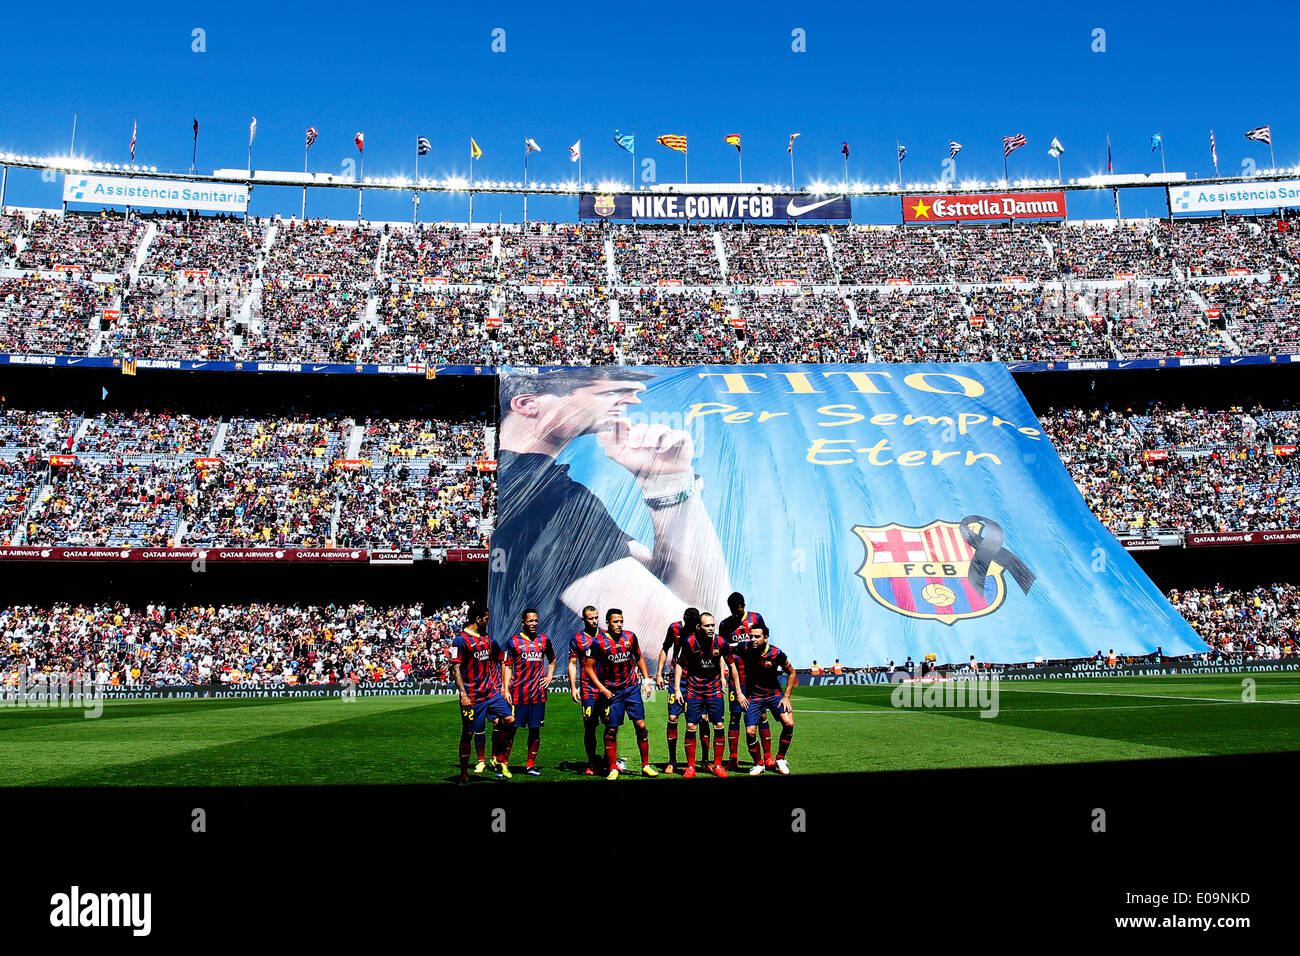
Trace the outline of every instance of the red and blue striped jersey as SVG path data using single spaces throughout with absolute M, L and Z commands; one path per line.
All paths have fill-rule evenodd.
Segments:
M 688 700 L 706 700 L 722 698 L 722 667 L 726 665 L 728 650 L 726 642 L 716 634 L 708 646 L 703 645 L 697 635 L 690 635 L 683 643 L 679 662 L 683 669 L 683 695 Z
M 473 635 L 463 629 L 452 643 L 451 660 L 460 663 L 462 677 L 468 696 L 475 702 L 486 699 L 499 692 L 501 685 L 500 664 L 504 656 L 500 647 L 487 635 Z
M 601 682 L 612 691 L 634 685 L 637 681 L 637 663 L 641 655 L 636 635 L 625 628 L 619 637 L 602 630 L 588 647 L 587 656 L 595 661 L 597 674 Z
M 739 657 L 744 659 L 744 691 L 746 696 L 769 696 L 783 692 L 779 678 L 785 672 L 787 657 L 782 651 L 769 642 L 761 653 L 751 644 L 745 646 L 740 652 Z M 737 668 L 741 666 L 738 659 Z
M 587 678 L 583 666 L 589 648 L 594 639 L 602 633 L 599 629 L 595 635 L 589 635 L 584 630 L 576 633 L 569 642 L 569 660 L 577 662 L 580 685 L 580 695 L 585 701 L 597 696 L 597 691 L 594 684 Z
M 683 622 L 678 621 L 668 626 L 662 647 L 665 657 L 664 667 L 661 675 L 667 682 L 669 687 L 673 687 L 674 675 L 674 663 L 680 655 L 680 648 L 684 630 Z
M 555 655 L 549 639 L 545 634 L 540 634 L 534 639 L 530 639 L 521 632 L 510 639 L 505 650 L 505 660 L 512 668 L 510 692 L 512 705 L 545 703 L 547 691 L 544 679 L 548 663 L 555 660 Z
M 741 653 L 748 645 L 750 640 L 750 629 L 755 626 L 760 626 L 766 629 L 766 624 L 761 615 L 755 612 L 748 612 L 741 618 L 731 615 L 724 619 L 719 626 L 718 634 L 728 646 L 729 657 L 736 665 L 742 685 L 745 679 L 744 659 Z M 765 631 L 770 639 L 770 633 Z

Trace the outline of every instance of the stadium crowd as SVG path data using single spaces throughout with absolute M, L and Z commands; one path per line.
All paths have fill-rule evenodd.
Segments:
M 1275 659 L 1300 655 L 1300 587 L 1288 582 L 1244 590 L 1229 589 L 1219 585 L 1209 588 L 1172 589 L 1166 594 L 1174 607 L 1183 615 L 1217 655 L 1240 659 Z
M 1050 410 L 1039 419 L 1094 514 L 1116 534 L 1219 532 L 1300 528 L 1300 456 L 1295 453 L 1300 417 L 1294 409 L 1167 409 L 1158 405 L 1141 412 L 1100 409 Z
M 87 682 L 103 687 L 135 687 L 157 684 L 188 685 L 205 684 L 296 685 L 356 681 L 448 680 L 450 643 L 464 625 L 468 604 L 448 605 L 428 610 L 417 604 L 382 608 L 360 601 L 325 605 L 225 604 L 218 606 L 177 606 L 158 603 L 135 608 L 123 603 L 0 606 L 0 693 L 20 683 Z

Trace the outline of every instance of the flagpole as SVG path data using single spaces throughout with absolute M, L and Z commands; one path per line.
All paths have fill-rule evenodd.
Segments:
M 688 152 L 683 149 L 684 161 L 684 182 L 689 183 L 689 171 Z
M 473 164 L 474 160 L 473 147 L 473 141 L 471 137 L 471 145 L 469 163 L 469 206 L 468 211 L 467 226 L 472 226 L 472 219 L 473 193 L 472 189 L 473 183 Z
M 900 141 L 896 140 L 896 150 L 899 179 L 899 185 L 900 191 L 903 187 L 903 179 L 901 163 L 902 160 L 901 145 Z
M 1270 150 L 1270 161 L 1272 169 L 1276 171 L 1276 165 L 1271 134 L 1271 127 L 1270 130 L 1269 144 Z
M 524 188 L 523 201 L 523 223 L 526 227 L 527 221 L 527 203 L 528 195 L 527 191 L 528 183 L 528 158 L 530 151 L 526 145 L 524 172 L 524 177 L 523 184 Z
M 362 184 L 364 180 L 364 149 L 361 150 L 360 168 L 358 178 L 359 185 L 358 194 L 358 212 L 357 216 L 358 224 L 362 222 L 362 214 L 363 192 Z
M 197 128 L 194 132 L 194 139 L 192 155 L 192 161 L 190 171 L 191 175 L 195 171 L 197 156 Z M 75 120 L 74 122 L 74 144 L 75 142 Z
M 305 209 L 307 194 L 307 187 L 304 182 L 302 197 L 301 221 L 305 221 Z M 306 175 L 308 171 L 308 162 L 309 144 L 304 148 L 304 174 Z
M 844 189 L 847 193 L 849 177 L 848 166 L 849 158 L 847 152 L 844 156 Z
M 737 148 L 738 162 L 738 183 L 743 183 L 743 159 L 740 147 Z
M 413 227 L 418 224 L 418 216 L 419 194 L 418 188 L 419 182 L 418 167 L 419 169 L 419 145 L 417 139 L 417 151 L 415 161 L 415 184 L 416 188 L 413 192 Z
M 1056 161 L 1058 166 L 1058 183 L 1063 183 L 1060 161 L 1060 157 L 1059 153 L 1056 157 Z
M 1009 186 L 1009 175 L 1007 159 L 1008 154 L 1004 145 L 1004 180 Z
M 72 132 L 70 150 L 70 155 L 75 156 L 75 143 L 77 120 L 77 114 L 74 112 L 74 120 L 72 128 Z
M 793 155 L 793 138 L 789 145 L 790 162 L 791 170 L 791 189 L 794 190 L 795 186 L 794 158 Z

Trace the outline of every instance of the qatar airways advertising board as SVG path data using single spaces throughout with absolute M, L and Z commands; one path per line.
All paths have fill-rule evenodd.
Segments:
M 1025 219 L 1066 218 L 1065 192 L 1061 191 L 1050 192 L 1020 192 L 950 195 L 904 196 L 902 201 L 903 223 L 925 223 Z

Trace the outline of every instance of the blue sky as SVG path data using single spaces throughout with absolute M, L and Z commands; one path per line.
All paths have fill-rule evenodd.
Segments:
M 879 183 L 896 179 L 895 141 L 906 144 L 905 180 L 937 180 L 950 138 L 962 143 L 957 176 L 991 179 L 1002 175 L 1001 136 L 1024 132 L 1029 144 L 1011 156 L 1011 177 L 1055 175 L 1047 144 L 1060 137 L 1066 179 L 1104 171 L 1108 131 L 1117 173 L 1160 169 L 1149 136 L 1163 131 L 1168 169 L 1210 175 L 1209 129 L 1216 131 L 1222 173 L 1238 172 L 1245 158 L 1268 167 L 1268 147 L 1243 139 L 1246 128 L 1272 123 L 1278 165 L 1300 163 L 1291 57 L 1292 7 L 1265 0 L 1241 15 L 1222 5 L 1046 4 L 748 4 L 728 9 L 697 3 L 393 4 L 380 9 L 323 0 L 244 7 L 227 4 L 60 5 L 51 13 L 28 4 L 6 10 L 6 77 L 0 89 L 0 152 L 66 153 L 76 112 L 78 154 L 100 161 L 126 162 L 133 118 L 139 121 L 137 161 L 166 170 L 189 169 L 194 116 L 200 120 L 198 169 L 246 166 L 249 118 L 258 116 L 255 168 L 302 169 L 305 127 L 321 131 L 310 157 L 313 171 L 337 171 L 357 155 L 352 136 L 365 130 L 367 175 L 413 174 L 415 137 L 428 136 L 434 151 L 420 163 L 422 175 L 465 175 L 471 134 L 486 154 L 475 166 L 476 179 L 521 180 L 526 135 L 544 148 L 528 161 L 532 180 L 554 181 L 573 177 L 567 146 L 582 138 L 584 180 L 630 176 L 630 158 L 611 139 L 614 128 L 637 133 L 639 159 L 654 158 L 659 182 L 681 181 L 681 156 L 653 142 L 663 132 L 689 135 L 691 181 L 735 181 L 736 153 L 721 137 L 741 133 L 746 181 L 789 182 L 788 136 L 795 131 L 797 182 L 842 178 L 841 141 L 850 142 L 850 178 Z M 29 171 L 10 171 L 8 204 L 58 207 L 62 188 Z M 410 196 L 369 192 L 366 218 L 410 219 Z M 254 213 L 295 212 L 301 191 L 260 187 L 251 204 Z M 313 215 L 355 216 L 356 193 L 317 191 L 310 202 Z M 476 197 L 475 219 L 519 218 L 520 198 Z M 1162 191 L 1122 192 L 1125 215 L 1164 214 Z M 1071 216 L 1113 216 L 1109 192 L 1071 195 Z M 898 200 L 855 200 L 858 221 L 899 222 Z M 421 219 L 464 218 L 465 197 L 425 197 Z M 573 219 L 577 199 L 531 199 L 530 218 Z M 804 30 L 806 52 L 792 50 L 795 29 Z M 504 30 L 505 53 L 491 50 L 497 28 Z M 194 29 L 203 29 L 206 52 L 194 52 Z M 1095 29 L 1104 30 L 1105 52 L 1093 52 Z

